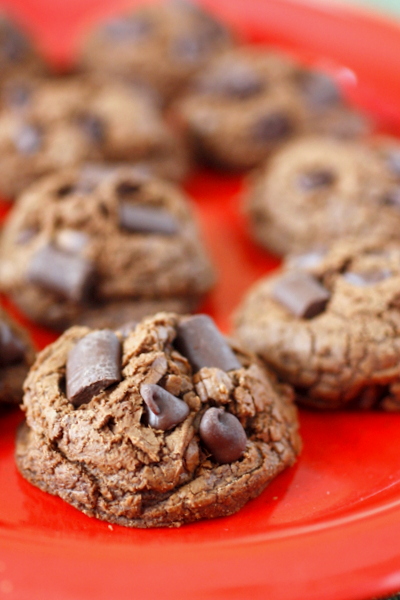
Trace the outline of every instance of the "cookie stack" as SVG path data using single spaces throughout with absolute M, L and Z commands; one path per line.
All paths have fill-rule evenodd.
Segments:
M 17 436 L 17 464 L 21 474 L 39 488 L 59 496 L 88 515 L 130 527 L 179 526 L 187 522 L 232 514 L 261 492 L 276 475 L 295 461 L 301 447 L 295 399 L 317 408 L 361 407 L 399 410 L 399 294 L 400 146 L 393 140 L 371 136 L 375 123 L 348 104 L 331 76 L 263 47 L 242 44 L 226 25 L 194 4 L 174 1 L 157 6 L 149 5 L 110 19 L 88 34 L 69 74 L 51 74 L 24 36 L 5 19 L 0 20 L 0 153 L 2 168 L 0 192 L 12 205 L 0 239 L 0 288 L 29 319 L 64 334 L 34 359 L 30 341 L 3 315 L 1 325 L 0 400 L 19 403 L 25 376 L 23 407 L 27 417 Z M 256 242 L 278 254 L 293 253 L 280 271 L 256 284 L 236 313 L 235 334 L 239 342 L 226 339 L 208 314 L 191 315 L 215 283 L 215 270 L 204 246 L 192 202 L 180 185 L 197 162 L 225 172 L 257 169 L 250 177 L 245 203 L 249 232 Z

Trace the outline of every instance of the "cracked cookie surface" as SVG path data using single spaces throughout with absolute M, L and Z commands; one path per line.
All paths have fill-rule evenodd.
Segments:
M 60 329 L 75 323 L 87 324 L 94 327 L 116 327 L 127 321 L 137 319 L 160 310 L 190 313 L 214 282 L 214 271 L 201 241 L 195 218 L 187 198 L 176 186 L 128 169 L 106 170 L 78 169 L 54 175 L 35 184 L 20 198 L 12 215 L 4 227 L 0 250 L 0 285 L 32 320 Z
M 329 251 L 312 252 L 290 258 L 283 269 L 261 280 L 249 291 L 236 315 L 236 333 L 241 343 L 259 355 L 278 372 L 280 377 L 295 387 L 299 402 L 318 408 L 340 408 L 347 405 L 358 408 L 377 408 L 396 412 L 400 406 L 400 245 L 395 242 L 382 243 L 354 240 L 335 243 Z M 313 306 L 313 313 L 300 315 L 301 297 L 305 308 Z M 318 292 L 325 291 L 324 301 L 317 306 Z
M 174 180 L 182 179 L 187 173 L 187 157 L 181 138 L 164 121 L 160 112 L 145 93 L 121 83 L 97 79 L 73 77 L 61 77 L 50 80 L 40 80 L 24 85 L 25 100 L 22 106 L 7 105 L 0 115 L 0 145 L 1 167 L 0 192 L 10 199 L 38 178 L 68 167 L 78 166 L 87 161 L 128 162 L 147 162 L 156 174 Z
M 71 354 L 87 337 L 100 334 L 84 327 L 75 327 L 64 333 L 59 340 L 41 352 L 26 381 L 24 404 L 26 420 L 18 435 L 16 454 L 18 466 L 23 476 L 43 490 L 59 496 L 90 516 L 133 527 L 176 526 L 199 519 L 224 516 L 235 512 L 249 500 L 259 494 L 276 475 L 293 462 L 300 449 L 296 411 L 289 386 L 277 384 L 275 378 L 253 357 L 222 339 L 218 342 L 229 359 L 224 367 L 194 367 L 193 356 L 178 344 L 180 329 L 187 319 L 170 313 L 161 313 L 143 321 L 124 336 L 117 332 L 121 347 L 121 373 L 119 382 L 85 399 L 85 403 L 76 408 L 67 397 L 74 384 L 84 382 L 89 373 L 80 371 L 75 379 L 71 376 Z M 214 456 L 215 443 L 220 451 L 221 443 L 210 435 L 204 438 L 204 415 L 217 410 L 245 434 L 244 443 L 232 456 Z M 146 390 L 157 388 L 185 409 L 173 423 L 150 426 L 148 415 L 153 404 L 144 401 Z M 209 317 L 199 315 L 190 319 L 210 323 Z M 209 350 L 203 345 L 201 361 Z
M 212 61 L 208 67 L 193 80 L 182 98 L 177 101 L 173 107 L 198 155 L 207 162 L 230 169 L 247 169 L 260 165 L 278 148 L 297 135 L 308 133 L 320 133 L 328 136 L 355 138 L 364 135 L 371 129 L 366 119 L 355 110 L 346 105 L 335 83 L 325 74 L 305 69 L 294 61 L 284 56 L 253 47 L 239 47 L 226 52 Z
M 379 137 L 367 143 L 362 143 L 326 139 L 321 137 L 306 137 L 292 142 L 275 154 L 269 163 L 253 176 L 245 205 L 252 234 L 257 242 L 277 253 L 302 252 L 315 246 L 326 245 L 345 236 L 359 236 L 378 237 L 384 241 L 399 237 L 400 213 L 400 147 L 397 140 Z

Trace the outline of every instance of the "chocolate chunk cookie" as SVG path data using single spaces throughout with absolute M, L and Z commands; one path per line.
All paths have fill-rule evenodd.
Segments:
M 318 408 L 340 408 L 346 406 L 361 408 L 379 408 L 390 411 L 400 411 L 400 242 L 379 243 L 367 240 L 337 241 L 329 251 L 315 251 L 289 258 L 283 269 L 261 280 L 249 292 L 236 316 L 236 333 L 242 343 L 260 356 L 279 373 L 282 379 L 294 385 L 300 402 Z
M 1 308 L 0 311 L 0 403 L 17 404 L 21 402 L 23 395 L 23 383 L 27 375 L 29 369 L 34 360 L 35 353 L 29 338 L 23 329 L 12 320 L 8 316 Z
M 234 169 L 245 169 L 257 166 L 265 160 L 271 152 L 296 135 L 316 132 L 337 137 L 359 137 L 368 130 L 367 121 L 355 111 L 346 106 L 336 85 L 327 75 L 307 70 L 287 58 L 256 47 L 240 47 L 226 52 L 214 59 L 206 69 L 195 78 L 186 94 L 173 107 L 187 132 L 192 144 L 201 158 L 218 166 Z
M 43 74 L 47 71 L 44 63 L 37 53 L 32 44 L 24 32 L 4 14 L 0 14 L 0 89 L 6 81 L 15 77 L 26 77 Z
M 259 243 L 278 254 L 285 254 L 289 252 L 302 252 L 314 246 L 326 245 L 346 235 L 376 237 L 383 239 L 399 238 L 400 224 L 400 172 L 398 163 L 400 148 L 398 141 L 378 137 L 372 142 L 367 143 L 332 140 L 321 137 L 309 137 L 293 141 L 274 155 L 269 163 L 254 176 L 247 195 L 245 208 L 248 214 L 252 234 Z
M 66 167 L 78 165 L 85 161 L 133 162 L 138 161 L 147 163 L 158 175 L 173 179 L 181 179 L 187 172 L 186 153 L 181 140 L 163 120 L 157 108 L 149 102 L 148 97 L 136 89 L 114 82 L 73 78 L 61 78 L 41 82 L 30 87 L 22 109 L 17 110 L 11 105 L 0 113 L 0 192 L 11 198 L 36 179 Z
M 35 184 L 21 197 L 4 229 L 0 251 L 0 285 L 32 320 L 60 329 L 75 323 L 89 324 L 94 327 L 115 326 L 162 309 L 184 312 L 191 311 L 214 282 L 213 271 L 202 245 L 188 200 L 175 186 L 126 169 L 116 170 L 101 177 L 95 169 L 77 169 L 48 177 Z
M 200 519 L 226 516 L 237 511 L 249 500 L 257 496 L 278 473 L 293 463 L 300 448 L 295 407 L 291 400 L 291 388 L 281 385 L 252 357 L 226 341 L 209 316 L 180 317 L 170 313 L 161 313 L 140 323 L 125 337 L 118 332 L 74 327 L 40 354 L 26 381 L 24 403 L 27 423 L 19 430 L 16 454 L 18 467 L 24 477 L 43 490 L 59 496 L 88 515 L 130 527 L 172 527 Z
M 86 39 L 81 52 L 81 67 L 85 70 L 116 75 L 128 80 L 148 84 L 158 92 L 164 101 L 174 96 L 189 79 L 202 68 L 214 56 L 231 45 L 231 37 L 226 28 L 211 15 L 194 3 L 178 0 L 155 5 L 144 6 L 130 13 L 112 18 L 96 30 Z

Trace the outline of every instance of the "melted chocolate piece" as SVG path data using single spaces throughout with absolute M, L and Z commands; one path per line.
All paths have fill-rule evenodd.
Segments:
M 239 420 L 232 414 L 225 411 L 221 408 L 212 407 L 205 412 L 201 420 L 199 430 L 200 437 L 205 446 L 217 462 L 222 464 L 234 462 L 240 458 L 246 448 L 247 438 L 245 431 Z
M 112 385 L 121 381 L 121 344 L 114 332 L 110 330 L 102 330 L 90 333 L 77 342 L 68 355 L 66 367 L 66 392 L 68 400 L 76 407 L 88 403 L 93 397 Z
M 374 285 L 388 278 L 392 275 L 391 271 L 387 269 L 371 269 L 366 271 L 360 272 L 346 272 L 343 276 L 348 282 L 355 286 L 360 287 L 364 287 Z
M 400 188 L 396 187 L 395 187 L 387 193 L 383 198 L 383 204 L 384 204 L 388 206 L 392 206 L 393 208 L 400 209 Z
M 25 353 L 26 349 L 24 344 L 7 323 L 3 321 L 0 321 L 0 366 L 6 366 L 22 362 L 25 357 Z
M 301 190 L 306 192 L 313 191 L 319 188 L 323 188 L 331 186 L 335 180 L 335 176 L 332 172 L 328 170 L 321 169 L 303 173 L 298 176 L 297 181 L 298 185 Z
M 257 73 L 247 66 L 237 63 L 225 70 L 217 73 L 212 77 L 206 76 L 198 82 L 197 88 L 201 92 L 217 94 L 238 99 L 245 99 L 258 94 L 266 89 L 266 83 L 261 80 Z
M 273 142 L 282 140 L 292 134 L 293 130 L 293 125 L 289 117 L 281 113 L 272 113 L 259 119 L 254 123 L 252 135 L 258 140 L 262 142 Z
M 319 283 L 319 281 L 305 271 L 297 271 L 295 272 L 290 272 L 277 280 L 272 290 L 272 297 L 289 310 L 294 315 L 301 318 L 309 319 L 314 317 L 323 312 L 330 298 L 330 294 L 328 290 Z
M 95 115 L 91 114 L 84 114 L 86 115 L 81 115 L 78 119 L 79 126 L 83 131 L 89 140 L 97 144 L 104 142 L 105 138 L 105 127 L 103 122 L 100 118 Z
M 242 365 L 241 364 L 227 342 L 217 328 L 213 320 L 208 315 L 195 315 L 182 320 L 177 327 L 177 334 L 174 344 L 178 351 L 187 358 L 192 367 L 195 373 L 203 367 L 215 367 L 225 371 L 240 369 Z
M 40 128 L 36 126 L 28 124 L 24 124 L 17 132 L 14 141 L 16 147 L 18 151 L 24 154 L 32 154 L 39 150 L 42 144 L 42 134 Z
M 83 302 L 88 296 L 94 281 L 94 267 L 92 263 L 79 255 L 67 253 L 58 249 L 51 245 L 46 245 L 34 254 L 28 266 L 26 277 L 28 281 L 54 293 L 58 294 L 64 298 L 73 302 Z
M 165 431 L 170 429 L 184 420 L 188 415 L 190 411 L 188 405 L 182 400 L 173 395 L 163 388 L 155 384 L 143 384 L 140 388 L 140 393 L 147 406 L 147 411 L 148 423 L 151 427 Z
M 121 16 L 111 20 L 106 23 L 103 29 L 104 33 L 114 41 L 127 42 L 135 42 L 141 40 L 148 35 L 152 30 L 152 24 L 148 19 L 139 16 L 131 17 L 125 17 Z
M 179 225 L 177 219 L 170 213 L 164 209 L 127 202 L 121 202 L 119 206 L 119 223 L 121 227 L 131 232 L 144 233 L 155 233 L 165 235 L 176 235 L 179 231 Z
M 299 76 L 298 80 L 300 88 L 306 99 L 310 107 L 316 110 L 324 109 L 335 106 L 341 102 L 341 93 L 335 81 L 328 74 L 313 72 L 304 72 Z

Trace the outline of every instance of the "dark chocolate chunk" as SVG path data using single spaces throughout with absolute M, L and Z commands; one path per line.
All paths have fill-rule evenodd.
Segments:
M 282 140 L 292 134 L 293 130 L 293 125 L 289 117 L 281 113 L 272 113 L 270 114 L 258 119 L 253 126 L 252 136 L 256 139 L 262 142 L 273 142 Z
M 94 282 L 94 266 L 90 261 L 76 254 L 72 254 L 59 250 L 51 245 L 46 245 L 37 251 L 33 256 L 28 266 L 26 276 L 28 281 L 52 292 L 54 292 L 67 299 L 74 302 L 82 302 L 87 298 Z
M 24 154 L 32 154 L 39 150 L 42 144 L 42 134 L 40 129 L 38 126 L 26 124 L 20 127 L 16 133 L 14 140 L 15 145 L 18 151 Z
M 297 177 L 297 182 L 300 189 L 305 192 L 314 191 L 315 189 L 329 187 L 335 182 L 335 176 L 330 170 L 321 169 L 302 173 Z
M 341 93 L 335 81 L 327 74 L 315 72 L 302 72 L 297 79 L 301 90 L 310 107 L 316 110 L 325 109 L 337 105 L 341 100 Z
M 178 351 L 187 358 L 195 373 L 203 367 L 215 367 L 225 371 L 240 369 L 242 365 L 239 361 L 227 342 L 217 328 L 213 320 L 208 315 L 196 315 L 183 319 L 179 324 L 177 328 L 177 334 L 174 344 Z
M 238 99 L 245 99 L 253 96 L 261 92 L 266 88 L 266 84 L 259 77 L 256 73 L 245 65 L 235 64 L 228 69 L 216 74 L 215 77 L 205 77 L 199 81 L 198 86 L 199 91 L 202 92 L 217 94 Z
M 387 165 L 390 170 L 396 177 L 400 177 L 400 150 L 396 150 L 392 149 L 387 155 L 386 161 Z
M 66 367 L 66 393 L 69 401 L 76 406 L 88 403 L 93 397 L 112 385 L 121 381 L 121 344 L 114 332 L 110 330 L 101 330 L 90 333 L 77 342 L 68 355 Z
M 111 20 L 106 23 L 103 29 L 104 33 L 115 41 L 126 42 L 133 42 L 141 40 L 149 34 L 152 29 L 152 25 L 150 21 L 144 17 L 137 16 L 133 17 L 125 17 L 118 17 Z
M 237 417 L 221 408 L 212 407 L 206 410 L 201 420 L 199 430 L 200 437 L 205 446 L 218 463 L 230 463 L 238 460 L 245 450 L 247 442 L 247 437 L 244 429 Z
M 146 233 L 155 233 L 165 235 L 176 235 L 179 231 L 179 225 L 177 219 L 170 213 L 164 209 L 160 208 L 130 203 L 121 201 L 119 205 L 119 223 L 121 227 L 131 232 Z
M 79 126 L 87 137 L 93 142 L 99 144 L 105 141 L 105 129 L 104 122 L 98 116 L 91 114 L 85 114 L 78 117 L 78 122 Z
M 364 287 L 376 284 L 388 278 L 392 275 L 391 271 L 388 269 L 370 269 L 365 271 L 359 272 L 346 272 L 343 276 L 348 282 L 355 286 L 360 287 Z
M 155 429 L 168 430 L 180 423 L 187 417 L 190 411 L 188 405 L 182 400 L 173 395 L 163 388 L 155 384 L 143 384 L 140 388 L 140 393 L 147 406 L 147 410 L 148 424 Z
M 397 209 L 400 209 L 400 189 L 399 187 L 395 187 L 389 191 L 383 196 L 382 200 L 383 204 L 388 205 L 386 206 L 391 206 Z
M 272 290 L 272 294 L 273 298 L 283 305 L 293 314 L 298 317 L 309 319 L 314 317 L 323 312 L 330 298 L 330 294 L 328 290 L 320 284 L 318 280 L 303 270 L 302 271 L 290 272 L 277 280 Z
M 26 349 L 24 344 L 7 323 L 3 321 L 0 321 L 0 366 L 6 366 L 24 361 Z

